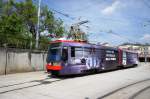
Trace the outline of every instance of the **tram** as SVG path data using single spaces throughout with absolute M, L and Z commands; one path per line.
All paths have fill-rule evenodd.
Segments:
M 47 72 L 51 72 L 52 75 L 67 75 L 80 74 L 84 74 L 88 73 L 92 71 L 96 71 L 99 72 L 103 71 L 116 69 L 122 67 L 132 67 L 138 65 L 138 54 L 134 52 L 127 50 L 123 50 L 118 48 L 108 47 L 100 45 L 92 44 L 84 42 L 73 41 L 69 40 L 58 40 L 50 42 L 47 57 L 47 64 L 46 66 Z

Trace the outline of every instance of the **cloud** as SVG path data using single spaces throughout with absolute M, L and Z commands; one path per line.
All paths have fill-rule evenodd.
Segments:
M 150 41 L 150 34 L 144 34 L 142 38 L 140 39 L 146 41 Z
M 121 1 L 117 1 L 113 2 L 110 6 L 108 6 L 101 11 L 102 14 L 106 15 L 110 15 L 114 13 L 121 3 L 119 2 Z

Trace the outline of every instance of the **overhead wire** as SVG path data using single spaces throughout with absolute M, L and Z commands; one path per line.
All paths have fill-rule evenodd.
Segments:
M 49 9 L 50 9 L 55 12 L 64 16 L 71 19 L 72 20 L 74 20 L 76 18 L 71 16 L 70 15 L 65 13 L 61 11 L 59 11 L 49 7 Z
M 115 18 L 97 17 L 94 19 L 99 18 L 99 19 L 107 20 L 107 21 L 113 21 L 113 22 L 117 22 L 122 24 L 124 24 L 124 20 L 120 20 L 120 19 L 114 19 Z M 69 14 L 67 14 L 61 11 L 59 11 L 53 8 L 51 8 L 49 7 L 49 9 L 51 9 L 53 11 L 57 13 L 60 14 L 72 20 L 74 20 L 77 18 L 70 16 Z M 143 22 L 143 18 L 144 20 L 150 20 L 150 18 L 138 17 L 137 16 L 132 16 L 132 17 L 134 17 L 134 18 L 132 18 L 132 19 L 135 19 L 136 18 L 136 20 L 134 21 L 135 23 L 140 23 L 141 24 Z M 87 8 L 90 8 L 90 6 L 92 6 L 93 7 L 92 5 L 87 5 L 86 7 L 80 8 L 80 11 L 84 11 L 84 10 L 87 10 Z M 131 16 L 128 15 L 128 16 L 125 16 L 131 19 Z M 76 11 L 73 11 L 74 12 L 78 11 L 79 9 L 76 10 Z M 137 22 L 141 20 L 141 22 Z M 139 19 L 141 19 L 139 20 Z M 133 21 L 133 20 L 132 20 Z M 138 20 L 138 21 L 137 21 Z
M 127 15 L 129 16 L 125 16 L 131 19 L 135 19 L 134 23 L 135 22 L 136 23 L 140 23 L 140 25 L 143 21 L 144 20 L 149 20 L 150 18 L 140 17 L 135 16 L 131 16 Z M 48 7 L 51 9 L 51 10 L 66 17 L 72 20 L 76 19 L 75 18 L 75 17 L 70 16 L 70 15 L 65 13 L 61 11 L 56 10 L 56 9 Z M 118 22 L 122 24 L 124 24 L 124 20 L 116 19 L 112 18 L 100 17 L 98 18 L 109 21 Z M 85 7 L 78 10 L 83 11 L 86 9 L 87 11 L 87 8 L 91 8 L 89 7 L 93 5 L 88 5 Z M 145 0 L 144 1 L 144 5 L 145 3 L 150 9 L 150 6 L 146 3 L 145 2 Z M 117 35 L 118 37 L 118 34 L 114 34 L 113 32 L 113 35 Z M 135 18 L 130 18 L 133 17 Z M 76 11 L 78 11 L 77 9 Z M 140 19 L 140 20 L 139 21 L 139 19 Z M 138 21 L 137 22 L 137 20 L 138 20 Z M 142 22 L 139 22 L 140 21 Z M 120 35 L 119 34 L 119 36 L 120 36 Z
M 149 9 L 150 7 L 150 6 L 146 0 L 142 0 L 145 6 L 146 5 Z

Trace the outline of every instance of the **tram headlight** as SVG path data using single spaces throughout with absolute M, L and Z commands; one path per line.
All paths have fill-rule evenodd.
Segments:
M 56 66 L 60 66 L 62 64 L 59 62 L 53 62 L 53 64 L 51 65 Z
M 46 65 L 50 66 L 52 65 L 52 64 L 51 62 Z
M 49 66 L 60 66 L 62 64 L 59 62 L 50 62 L 46 65 Z

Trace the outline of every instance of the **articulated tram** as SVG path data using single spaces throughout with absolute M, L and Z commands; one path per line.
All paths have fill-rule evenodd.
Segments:
M 118 49 L 119 48 L 108 47 L 100 45 L 93 44 L 82 42 L 73 41 L 65 40 L 55 40 L 57 41 L 52 41 L 49 46 L 47 57 L 47 63 L 46 68 L 49 73 L 50 71 L 52 75 L 65 75 L 80 74 L 84 74 L 91 71 L 96 71 L 98 72 L 107 70 L 111 70 L 116 69 L 122 67 L 129 67 L 136 66 L 138 63 L 138 55 L 137 53 L 126 50 Z

